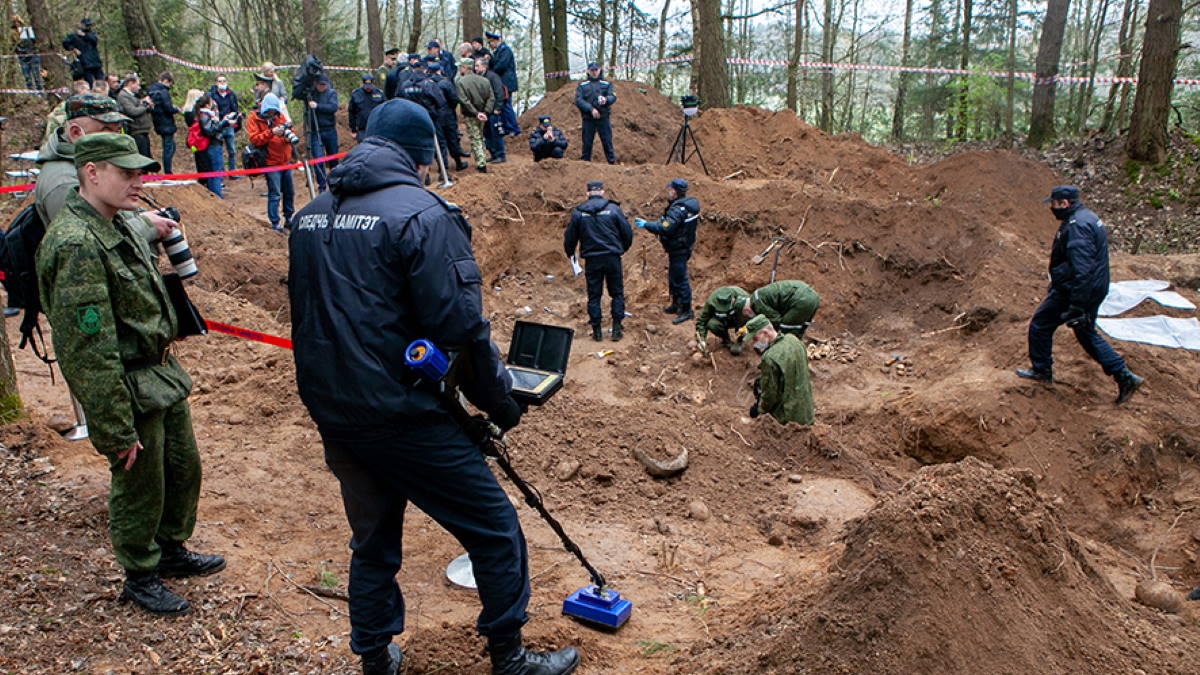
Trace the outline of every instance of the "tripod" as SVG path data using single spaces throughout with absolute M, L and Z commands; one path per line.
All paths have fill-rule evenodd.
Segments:
M 709 172 L 697 140 L 690 126 L 690 117 L 686 115 L 676 136 L 665 164 L 669 164 L 676 159 L 682 164 L 686 164 L 689 158 L 694 155 L 698 157 L 707 176 Z M 690 137 L 692 147 L 689 152 L 688 143 Z

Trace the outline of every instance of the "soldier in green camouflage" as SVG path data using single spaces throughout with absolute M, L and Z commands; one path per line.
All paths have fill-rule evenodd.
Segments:
M 67 195 L 63 208 L 48 228 L 36 256 L 41 301 L 53 330 L 53 342 L 63 374 L 88 417 L 92 443 L 109 461 L 111 476 L 109 503 L 110 534 L 116 558 L 127 572 L 121 597 L 159 615 L 188 612 L 189 604 L 164 586 L 160 577 L 203 575 L 220 571 L 226 564 L 221 556 L 197 554 L 183 547 L 195 525 L 201 470 L 187 400 L 193 383 L 169 350 L 178 330 L 177 320 L 148 245 L 139 232 L 144 225 L 130 209 L 136 208 L 144 169 L 157 170 L 157 162 L 138 154 L 132 137 L 112 133 L 94 133 L 76 140 L 73 156 L 81 186 Z
M 728 348 L 732 354 L 737 355 L 742 352 L 742 345 L 730 337 L 729 330 L 741 327 L 749 317 L 744 315 L 744 308 L 751 296 L 744 290 L 736 286 L 723 286 L 712 292 L 708 297 L 696 320 L 696 328 L 697 340 L 701 351 L 707 353 L 706 339 L 710 332 L 720 337 L 722 346 Z
M 765 315 L 759 314 L 750 319 L 739 332 L 745 339 L 750 340 L 754 349 L 761 354 L 760 375 L 756 383 L 756 401 L 749 411 L 750 417 L 755 418 L 761 413 L 771 414 L 781 423 L 796 422 L 802 425 L 811 425 L 815 419 L 810 375 L 805 344 L 793 334 L 779 334 Z
M 737 286 L 727 286 L 719 288 L 710 295 L 697 320 L 697 338 L 701 351 L 707 353 L 705 342 L 709 332 L 722 336 L 722 346 L 728 347 L 733 355 L 741 354 L 741 345 L 729 342 L 728 330 L 740 328 L 749 318 L 762 313 L 779 331 L 802 339 L 819 306 L 819 296 L 807 283 L 794 280 L 785 280 L 772 283 L 749 294 Z

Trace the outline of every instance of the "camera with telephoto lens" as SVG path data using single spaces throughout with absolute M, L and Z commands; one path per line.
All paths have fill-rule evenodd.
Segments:
M 199 273 L 189 245 L 181 230 L 177 227 L 172 227 L 169 233 L 162 239 L 161 244 L 172 266 L 182 279 L 187 279 Z M 159 215 L 180 223 L 180 214 L 177 208 L 169 205 L 156 211 Z
M 300 142 L 300 138 L 293 130 L 293 124 L 290 122 L 285 122 L 281 125 L 284 130 L 282 137 L 291 144 L 296 144 Z

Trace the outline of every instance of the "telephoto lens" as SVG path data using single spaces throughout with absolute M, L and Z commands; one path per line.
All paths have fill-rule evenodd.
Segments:
M 173 228 L 162 241 L 162 245 L 172 266 L 182 279 L 186 279 L 196 275 L 198 270 L 189 246 L 182 232 L 177 228 Z

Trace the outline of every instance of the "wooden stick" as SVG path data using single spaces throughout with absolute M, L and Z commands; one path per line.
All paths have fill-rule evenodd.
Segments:
M 338 588 L 331 588 L 315 585 L 307 585 L 301 585 L 301 588 L 315 595 L 319 596 L 349 602 L 348 592 Z

